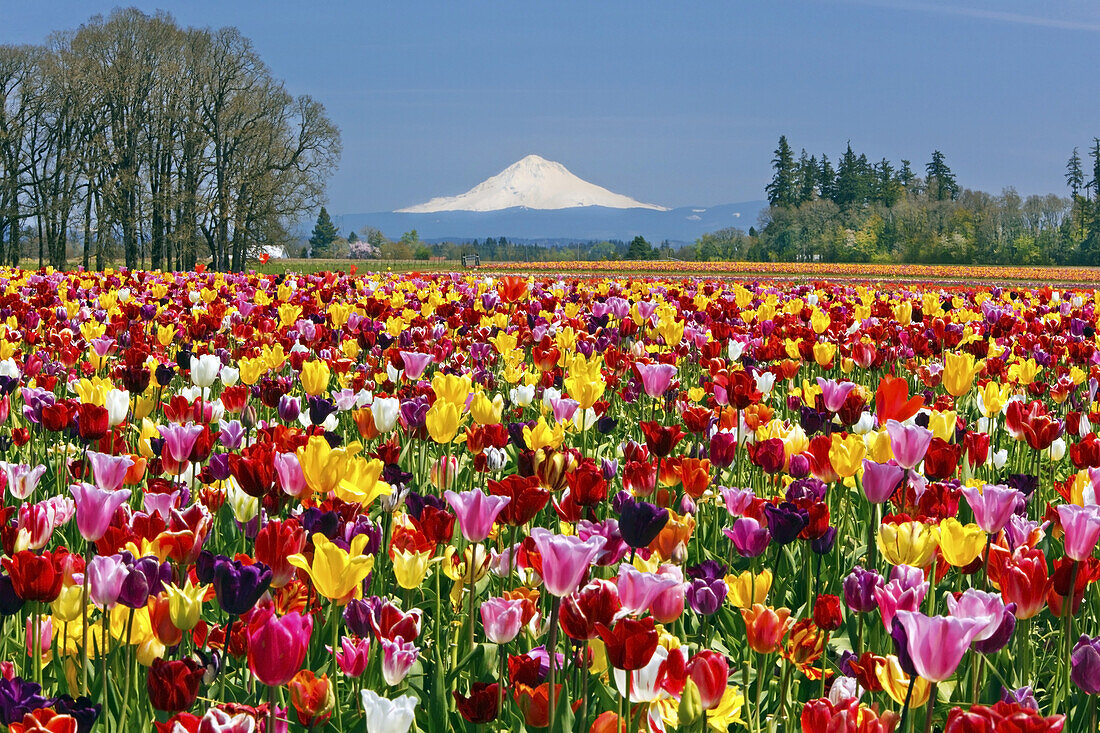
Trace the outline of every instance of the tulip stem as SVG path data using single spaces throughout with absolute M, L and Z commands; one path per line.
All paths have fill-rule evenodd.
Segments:
M 556 708 L 556 650 L 558 621 L 561 599 L 557 596 L 553 596 L 551 603 L 551 612 L 549 624 L 547 647 L 549 658 L 548 719 L 548 733 L 554 733 L 554 728 Z
M 917 677 L 914 674 L 910 679 L 903 705 L 898 728 L 899 733 L 903 733 L 907 730 L 906 726 L 911 700 Z
M 344 730 L 342 722 L 342 707 L 339 697 L 339 677 L 340 673 L 339 666 L 336 660 L 339 647 L 339 622 L 340 616 L 338 604 L 334 598 L 331 603 L 332 637 L 332 652 L 333 656 L 332 679 L 333 694 L 335 703 L 335 714 L 338 730 Z M 270 730 L 274 732 L 274 698 L 275 688 L 271 687 L 271 695 L 272 713 Z
M 932 729 L 933 715 L 936 701 L 937 689 L 937 683 L 933 682 L 930 688 L 925 721 L 924 733 L 931 733 Z
M 268 686 L 268 704 L 269 706 L 266 730 L 273 733 L 276 729 L 276 686 Z M 339 710 L 339 703 L 337 700 L 336 706 Z
M 82 692 L 86 697 L 88 694 L 88 668 L 89 664 L 88 643 L 88 615 L 87 611 L 89 583 L 88 572 L 88 567 L 91 557 L 91 543 L 87 543 L 85 558 L 85 566 L 82 583 L 82 607 L 81 611 L 82 617 L 82 643 L 81 647 L 82 653 Z

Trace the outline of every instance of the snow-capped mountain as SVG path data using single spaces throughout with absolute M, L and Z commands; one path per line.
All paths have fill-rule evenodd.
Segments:
M 665 207 L 641 202 L 627 196 L 613 192 L 577 177 L 561 164 L 535 155 L 528 155 L 496 175 L 489 178 L 465 193 L 455 196 L 434 198 L 425 203 L 397 210 L 395 213 L 418 214 L 454 211 L 489 212 L 519 207 L 540 210 L 556 210 L 583 207 L 601 207 L 615 209 L 646 209 L 656 211 L 667 211 Z

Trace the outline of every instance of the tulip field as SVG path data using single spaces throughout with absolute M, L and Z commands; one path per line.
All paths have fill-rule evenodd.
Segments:
M 1069 286 L 709 279 L 695 275 L 418 273 L 269 274 L 1 271 L 0 285 L 0 723 L 9 733 L 361 731 L 384 733 L 468 731 L 806 731 L 820 733 L 1096 731 L 1100 672 L 1100 427 L 1100 291 Z

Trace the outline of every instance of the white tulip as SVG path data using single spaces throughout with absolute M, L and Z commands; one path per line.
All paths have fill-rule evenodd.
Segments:
M 239 369 L 226 365 L 220 370 L 220 377 L 224 386 L 231 387 L 238 383 L 240 374 Z
M 400 412 L 400 403 L 398 399 L 390 397 L 388 398 L 377 398 L 372 402 L 371 411 L 376 430 L 380 433 L 384 434 L 390 432 L 395 428 Z
M 222 365 L 220 360 L 216 355 L 208 354 L 200 356 L 192 356 L 190 366 L 192 383 L 197 387 L 206 388 L 211 386 L 218 377 Z
M 407 733 L 414 720 L 414 715 L 417 699 L 408 695 L 403 695 L 391 700 L 381 697 L 371 689 L 365 689 L 360 692 L 366 719 L 366 733 Z
M 510 398 L 512 402 L 519 406 L 524 407 L 530 405 L 534 398 L 535 390 L 534 385 L 519 385 L 510 390 Z
M 121 424 L 126 418 L 129 411 L 129 392 L 117 389 L 112 389 L 107 392 L 105 400 L 105 406 L 108 412 L 109 425 L 113 427 Z

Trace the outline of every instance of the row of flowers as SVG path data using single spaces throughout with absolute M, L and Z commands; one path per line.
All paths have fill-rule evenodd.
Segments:
M 1097 292 L 1038 288 L 746 284 L 713 280 L 436 275 L 0 272 L 0 660 L 0 723 L 12 731 L 163 731 L 409 730 L 760 731 L 1046 731 L 1095 729 L 1100 679 L 1099 507 Z

